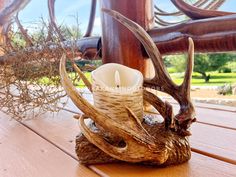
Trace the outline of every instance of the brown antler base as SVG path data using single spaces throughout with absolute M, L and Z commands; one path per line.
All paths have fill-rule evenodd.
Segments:
M 191 152 L 188 137 L 181 136 L 170 130 L 166 130 L 164 124 L 157 123 L 148 117 L 144 117 L 144 121 L 142 124 L 145 129 L 158 141 L 162 139 L 167 143 L 165 145 L 169 152 L 167 152 L 169 156 L 164 163 L 160 164 L 154 161 L 145 161 L 139 163 L 143 164 L 148 165 L 162 166 L 175 165 L 183 163 L 187 161 L 191 158 Z M 98 164 L 116 162 L 122 162 L 110 156 L 104 152 L 88 141 L 86 137 L 82 133 L 77 136 L 76 141 L 76 152 L 80 163 L 88 165 L 89 164 Z M 112 139 L 107 137 L 109 135 L 103 132 L 98 133 L 107 141 L 112 144 L 116 146 L 122 146 L 124 142 L 119 138 Z M 93 131 L 98 131 L 97 127 L 95 126 L 94 122 L 90 121 L 89 128 Z

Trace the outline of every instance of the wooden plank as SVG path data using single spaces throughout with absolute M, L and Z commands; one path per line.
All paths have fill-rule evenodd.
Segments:
M 23 124 L 31 129 L 41 136 L 48 140 L 57 146 L 61 148 L 66 152 L 76 158 L 77 158 L 75 151 L 75 139 L 76 137 L 80 132 L 78 124 L 78 120 L 74 119 L 73 116 L 74 114 L 68 112 L 62 111 L 61 111 L 57 114 L 50 114 L 48 113 L 32 120 L 23 122 Z
M 223 105 L 216 104 L 204 103 L 199 103 L 201 102 L 194 101 L 194 97 L 193 99 L 193 104 L 194 102 L 195 107 L 199 108 L 203 108 L 215 110 L 225 111 L 232 112 L 236 113 L 236 107 Z M 160 97 L 164 100 L 166 100 L 172 104 L 178 104 L 173 98 L 169 97 L 162 96 Z
M 223 160 L 230 163 L 236 164 L 236 143 L 235 139 L 236 135 L 236 131 L 228 129 L 212 126 L 196 123 L 192 125 L 191 129 L 193 134 L 190 138 L 191 145 L 194 151 L 222 160 Z
M 197 122 L 211 125 L 225 128 L 235 130 L 236 132 L 236 113 L 234 112 L 225 111 L 219 110 L 209 109 L 197 107 L 195 108 L 196 114 Z M 179 110 L 179 106 L 175 104 L 173 104 L 174 112 L 177 113 L 178 113 Z
M 216 159 L 208 158 L 207 157 L 196 153 L 192 153 L 192 159 L 187 163 L 180 165 L 163 168 L 157 168 L 125 164 L 112 164 L 100 165 L 96 165 L 97 171 L 98 173 L 103 174 L 114 177 L 170 177 L 210 177 L 208 176 L 217 177 L 235 177 L 236 175 L 236 166 L 231 164 L 225 163 Z
M 213 125 L 226 128 L 229 129 L 231 129 L 236 131 L 236 113 L 223 111 L 216 110 L 212 110 L 200 108 L 196 108 L 197 121 L 200 123 L 210 124 Z
M 86 167 L 81 165 L 79 165 L 77 161 L 54 146 L 36 134 L 14 120 L 10 120 L 4 115 L 0 113 L 0 173 L 1 177 L 41 177 L 50 177 L 54 176 L 59 177 L 71 176 L 69 177 L 89 176 L 94 177 L 99 176 Z
M 215 104 L 203 103 L 195 102 L 193 103 L 197 106 L 196 107 L 202 108 L 206 108 L 216 110 L 220 110 L 225 111 L 232 112 L 236 113 L 236 108 L 232 106 L 220 105 Z
M 76 158 L 76 153 L 75 155 L 74 148 L 75 144 L 74 140 L 76 136 L 79 132 L 78 121 L 72 118 L 73 114 L 62 111 L 61 113 L 57 115 L 53 118 L 48 115 L 46 117 L 32 120 L 24 123 L 38 133 L 45 137 L 71 155 Z M 193 138 L 192 136 L 191 141 L 196 147 L 201 146 L 199 142 L 199 138 L 201 141 L 201 137 L 206 137 L 202 143 L 209 144 L 209 148 L 206 148 L 203 150 L 209 153 L 213 153 L 213 157 L 217 154 L 224 157 L 224 153 L 226 153 L 226 157 L 234 156 L 234 149 L 232 153 L 226 151 L 231 151 L 232 149 L 227 149 L 228 147 L 229 145 L 236 149 L 234 142 L 232 138 L 236 137 L 233 132 L 232 137 L 226 139 L 230 142 L 226 143 L 219 143 L 228 137 L 228 132 L 226 129 L 226 133 L 219 136 L 217 142 L 211 140 L 218 128 L 218 127 L 203 125 L 207 127 L 203 127 L 200 124 L 195 124 L 193 128 Z M 201 166 L 207 166 L 206 168 L 212 169 L 207 175 L 211 174 L 211 175 L 215 176 L 215 173 L 221 173 L 222 171 L 220 168 L 218 171 L 218 166 L 214 167 L 214 163 L 219 163 L 215 160 L 206 156 L 194 155 L 191 161 L 191 164 L 198 164 L 205 161 L 210 162 L 205 165 L 204 162 Z M 189 165 L 182 167 L 183 169 L 179 170 L 180 172 L 187 171 L 192 174 L 197 173 L 195 174 L 203 173 L 199 176 L 205 176 L 206 172 L 200 168 L 198 168 L 199 172 L 193 165 Z M 99 170 L 101 166 L 89 166 L 98 172 L 102 172 Z M 198 132 L 204 132 L 205 128 L 207 130 L 209 127 L 211 130 L 207 135 L 203 133 Z M 231 170 L 232 166 L 231 165 L 223 162 L 219 162 L 227 167 L 229 165 Z M 139 170 L 140 166 L 136 166 L 132 168 Z M 203 128 L 199 129 L 195 128 L 195 126 L 199 126 Z M 229 176 L 232 174 L 224 172 L 224 174 Z M 122 172 L 123 168 L 122 164 L 120 169 Z M 168 173 L 167 171 L 162 172 L 164 174 Z M 226 148 L 227 150 L 218 150 Z M 236 165 L 234 170 L 236 173 Z M 104 173 L 107 174 L 107 172 Z
M 60 147 L 69 153 L 73 156 L 76 157 L 76 155 L 74 151 L 74 140 L 75 136 L 79 133 L 78 125 L 76 121 L 67 116 L 64 116 L 69 113 L 62 114 L 57 118 L 52 118 L 36 119 L 26 123 L 29 126 L 41 134 L 45 136 Z M 215 175 L 215 173 L 218 173 L 218 169 L 214 168 L 214 164 L 215 160 L 204 156 L 199 157 L 199 155 L 194 155 L 191 161 L 191 165 L 192 164 L 198 163 L 206 161 L 211 161 L 208 163 L 213 165 L 211 165 L 206 168 L 213 169 L 211 172 L 207 173 L 208 176 L 208 174 Z M 112 175 L 103 169 L 104 168 L 106 169 L 112 166 L 108 165 L 108 167 L 99 165 L 94 165 L 96 166 L 91 166 L 92 169 L 101 174 L 101 175 L 106 174 L 113 176 L 113 173 Z M 179 169 L 179 172 L 177 176 L 183 172 L 184 171 L 189 171 L 189 173 L 194 174 L 194 173 L 198 174 L 201 172 L 195 172 L 196 168 L 188 165 Z M 235 171 L 236 174 L 236 166 L 231 166 L 230 164 L 224 163 L 222 161 L 224 167 L 225 164 L 227 168 L 228 164 L 232 170 L 229 170 L 229 172 Z M 131 172 L 139 171 L 140 167 L 138 166 L 133 166 L 133 171 Z M 117 169 L 120 171 L 126 170 L 125 166 L 121 164 L 121 167 Z M 162 172 L 162 170 L 161 169 L 161 174 L 168 174 L 168 168 Z M 148 168 L 144 171 L 148 171 L 150 172 L 146 174 L 150 174 L 153 170 L 149 168 Z M 200 176 L 205 176 L 206 173 L 203 170 Z M 226 175 L 231 176 L 231 174 L 224 171 L 225 176 Z M 115 163 L 115 167 L 119 167 L 120 165 Z M 208 164 L 203 164 L 201 165 L 207 166 Z M 220 177 L 221 170 L 219 171 L 219 175 Z M 137 173 L 133 173 L 136 175 L 137 177 Z M 129 174 L 131 173 L 126 172 Z

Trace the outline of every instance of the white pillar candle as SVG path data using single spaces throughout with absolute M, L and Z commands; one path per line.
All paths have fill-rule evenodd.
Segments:
M 128 115 L 126 107 L 129 107 L 140 120 L 141 122 L 143 118 L 143 77 L 142 73 L 137 70 L 127 67 L 123 65 L 112 63 L 108 63 L 110 64 L 105 64 L 101 66 L 92 72 L 92 80 L 93 90 L 94 104 L 98 109 L 106 114 L 113 119 L 119 119 L 124 121 L 128 119 Z

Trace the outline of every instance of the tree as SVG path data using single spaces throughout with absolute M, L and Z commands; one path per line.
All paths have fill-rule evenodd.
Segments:
M 186 67 L 186 60 L 184 55 L 170 55 L 172 56 L 168 56 L 164 58 L 164 62 L 167 67 L 173 67 L 176 73 L 177 72 L 184 72 L 184 71 Z
M 200 73 L 205 80 L 205 82 L 209 82 L 210 76 L 210 74 L 207 75 L 206 72 L 215 71 L 219 69 L 220 67 L 224 66 L 227 62 L 232 61 L 235 56 L 232 54 L 226 53 L 223 53 L 219 54 L 196 54 L 195 57 L 194 67 L 194 71 Z
M 207 75 L 207 72 L 214 71 L 218 70 L 228 62 L 233 61 L 235 57 L 236 58 L 235 54 L 226 53 L 223 53 L 219 54 L 197 54 L 195 55 L 194 66 L 194 72 L 200 73 L 206 82 L 209 82 L 210 76 L 210 74 Z M 176 55 L 174 56 L 169 56 L 165 58 L 165 63 L 170 63 L 168 64 L 174 67 L 177 72 L 184 72 L 187 64 L 186 61 L 186 57 L 182 55 Z
M 210 65 L 209 62 L 209 55 L 205 54 L 197 54 L 196 56 L 195 54 L 194 67 L 194 71 L 200 73 L 205 80 L 205 82 L 208 82 L 210 78 L 210 74 L 208 75 L 205 73 L 210 70 L 209 65 Z

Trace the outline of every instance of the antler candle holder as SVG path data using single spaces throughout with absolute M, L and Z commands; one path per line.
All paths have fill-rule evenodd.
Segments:
M 88 88 L 93 92 L 95 101 L 95 106 L 92 105 L 82 97 L 78 90 L 74 87 L 67 74 L 65 68 L 66 57 L 62 56 L 60 67 L 61 82 L 67 93 L 75 104 L 84 114 L 80 116 L 79 123 L 81 134 L 77 137 L 76 144 L 76 152 L 81 163 L 86 164 L 103 163 L 123 161 L 133 163 L 139 163 L 153 165 L 163 166 L 183 163 L 190 159 L 191 153 L 188 137 L 190 135 L 189 128 L 191 123 L 195 121 L 195 113 L 193 105 L 190 98 L 190 87 L 193 64 L 194 43 L 189 37 L 189 46 L 187 68 L 184 80 L 181 85 L 176 85 L 171 79 L 165 68 L 162 58 L 156 46 L 148 34 L 137 24 L 128 19 L 117 12 L 105 9 L 103 11 L 109 14 L 118 21 L 129 29 L 143 45 L 151 59 L 155 69 L 155 77 L 148 80 L 144 80 L 143 88 L 161 88 L 161 91 L 165 92 L 172 96 L 180 105 L 180 110 L 178 114 L 174 115 L 172 107 L 168 102 L 164 102 L 155 95 L 145 89 L 143 91 L 143 99 L 151 104 L 160 114 L 164 119 L 164 123 L 156 123 L 149 118 L 139 119 L 138 112 L 132 109 L 132 105 L 124 103 L 122 109 L 122 113 L 125 109 L 126 112 L 117 117 L 109 112 L 116 109 L 116 104 L 108 105 L 106 99 L 99 103 L 97 96 L 101 93 L 93 87 L 75 65 L 75 67 Z M 119 82 L 115 69 L 112 69 L 111 75 L 102 77 L 112 77 L 114 86 Z M 95 82 L 95 86 L 98 82 L 96 76 L 103 69 L 93 72 Z M 84 119 L 91 119 L 89 126 L 84 123 Z M 109 91 L 108 93 L 98 97 L 110 97 Z

